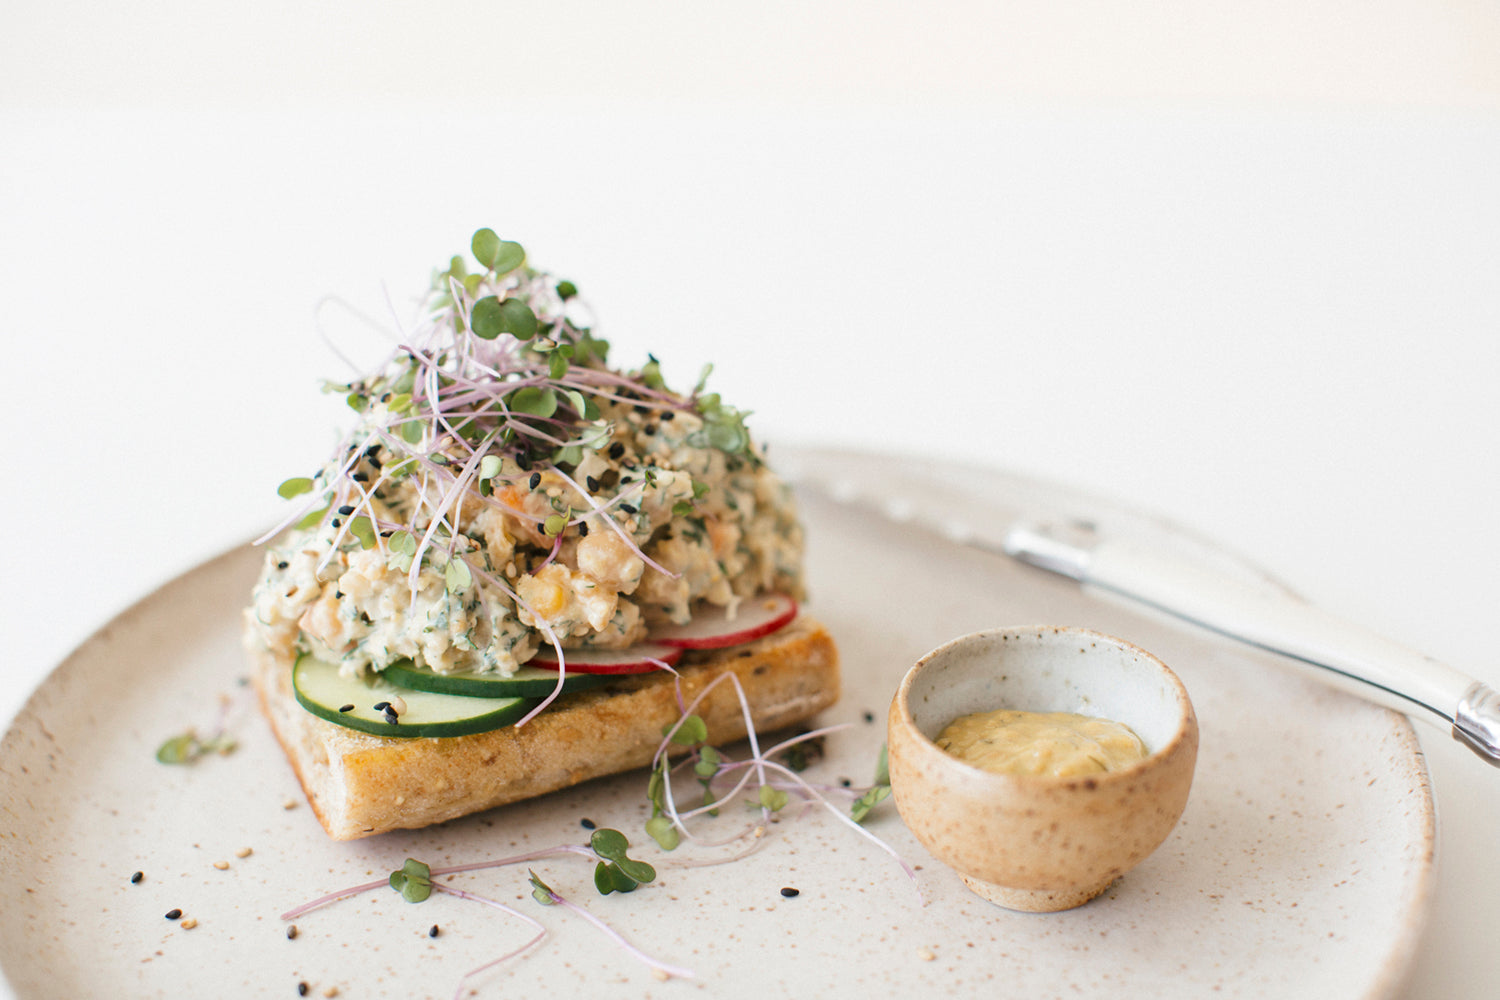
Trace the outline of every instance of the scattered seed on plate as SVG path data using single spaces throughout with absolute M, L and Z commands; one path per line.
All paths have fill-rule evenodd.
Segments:
M 917 957 L 923 961 L 933 961 L 936 957 L 935 953 L 926 947 L 917 949 Z
M 863 718 L 866 723 L 873 723 L 875 720 L 875 716 L 873 712 L 869 711 L 864 711 Z
M 324 989 L 323 996 L 329 998 L 335 997 L 338 995 L 339 991 L 338 987 L 334 985 L 330 985 Z
M 293 941 L 298 935 L 298 927 L 294 924 L 290 924 L 286 930 L 286 938 Z
M 182 921 L 180 925 L 184 930 L 191 930 L 197 926 L 198 922 L 195 918 L 187 918 Z
M 253 852 L 252 848 L 248 847 L 240 847 L 235 853 L 238 858 L 243 859 L 249 857 Z
M 307 996 L 310 988 L 307 982 L 303 981 L 298 983 L 297 988 L 297 994 L 300 996 Z
M 780 893 L 783 897 L 790 898 L 797 897 L 801 891 L 793 887 L 783 887 L 780 891 Z
M 581 821 L 581 825 L 584 829 L 591 830 L 596 829 L 596 824 L 590 818 L 583 818 Z
M 218 870 L 227 870 L 230 866 L 228 862 L 223 860 L 213 862 L 213 867 Z
M 428 934 L 429 938 L 435 938 L 439 936 L 440 930 L 438 925 L 435 924 L 430 927 Z
M 297 803 L 295 799 L 288 798 L 282 803 L 282 808 L 289 811 L 294 809 L 297 807 Z
M 131 875 L 129 880 L 131 884 L 140 884 L 144 877 L 144 873 L 141 871 L 136 871 Z
M 173 908 L 165 913 L 165 918 L 169 920 L 178 920 L 182 915 L 182 911 L 178 908 Z

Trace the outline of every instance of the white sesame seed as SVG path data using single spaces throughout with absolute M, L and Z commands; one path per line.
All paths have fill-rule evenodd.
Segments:
M 237 857 L 242 859 L 249 857 L 253 852 L 250 847 L 241 847 L 235 853 Z
M 404 700 L 399 696 L 394 696 L 390 701 L 390 707 L 398 716 L 407 713 L 407 705 Z
M 180 926 L 186 930 L 191 930 L 197 926 L 198 922 L 195 918 L 188 918 L 181 921 Z
M 227 870 L 230 866 L 227 861 L 220 860 L 213 863 L 213 868 L 220 870 Z
M 919 948 L 916 955 L 923 961 L 933 961 L 936 957 L 935 953 L 929 949 L 925 948 Z
M 288 798 L 283 802 L 282 807 L 285 810 L 291 810 L 296 808 L 297 804 L 296 800 Z

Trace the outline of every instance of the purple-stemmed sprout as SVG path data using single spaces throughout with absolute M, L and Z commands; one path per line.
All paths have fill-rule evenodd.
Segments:
M 695 974 L 690 970 L 659 961 L 646 954 L 592 913 L 555 892 L 531 870 L 530 879 L 533 889 L 533 897 L 545 905 L 557 905 L 584 918 L 605 934 L 626 952 L 647 966 L 660 978 L 695 978 Z

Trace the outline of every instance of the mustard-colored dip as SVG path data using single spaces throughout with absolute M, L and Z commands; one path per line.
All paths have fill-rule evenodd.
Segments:
M 1118 722 L 1069 713 L 1041 713 L 1013 710 L 999 710 L 960 716 L 942 730 L 935 741 L 940 748 L 971 765 L 996 773 L 1039 776 L 1068 777 L 1095 774 L 1117 769 L 1148 755 L 1144 744 L 1132 730 Z

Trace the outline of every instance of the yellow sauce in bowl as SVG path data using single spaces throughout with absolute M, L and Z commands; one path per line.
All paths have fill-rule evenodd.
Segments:
M 1003 774 L 1058 777 L 1082 776 L 1115 770 L 1148 755 L 1142 740 L 1131 730 L 1119 722 L 1069 713 L 1039 713 L 1007 709 L 961 716 L 950 723 L 937 735 L 937 746 L 961 760 L 985 770 Z

